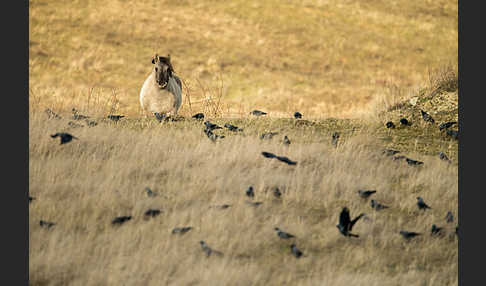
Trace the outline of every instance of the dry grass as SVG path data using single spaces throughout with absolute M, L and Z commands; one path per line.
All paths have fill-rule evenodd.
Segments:
M 287 117 L 298 109 L 310 118 L 341 117 L 356 118 L 373 110 L 371 104 L 380 94 L 376 92 L 387 83 L 414 89 L 418 88 L 428 79 L 428 70 L 441 66 L 444 60 L 457 63 L 458 39 L 458 11 L 457 0 L 426 1 L 342 1 L 338 4 L 328 1 L 230 1 L 126 1 L 115 0 L 97 1 L 66 1 L 30 0 L 29 5 L 29 73 L 31 90 L 52 107 L 60 97 L 68 97 L 75 102 L 88 96 L 91 89 L 111 94 L 113 88 L 118 95 L 120 112 L 133 116 L 140 113 L 138 98 L 139 91 L 151 67 L 150 60 L 155 52 L 162 54 L 170 53 L 176 71 L 191 89 L 192 108 L 194 112 L 204 110 L 206 102 L 221 96 L 220 116 L 227 117 L 238 116 L 256 108 L 271 112 L 272 117 Z M 224 85 L 220 89 L 221 77 Z
M 458 248 L 454 230 L 456 223 L 446 225 L 444 217 L 450 209 L 457 218 L 458 163 L 448 164 L 433 156 L 413 151 L 414 141 L 411 137 L 391 142 L 382 139 L 374 126 L 361 121 L 330 120 L 321 122 L 268 119 L 214 119 L 217 123 L 231 122 L 245 129 L 240 135 L 224 131 L 227 137 L 217 143 L 211 142 L 202 131 L 202 123 L 189 120 L 158 125 L 154 119 L 123 119 L 116 124 L 99 120 L 96 127 L 68 128 L 68 118 L 47 120 L 44 112 L 33 112 L 30 118 L 29 151 L 30 194 L 37 199 L 30 205 L 29 276 L 32 285 L 236 285 L 458 285 Z M 350 207 L 352 217 L 364 211 L 370 220 L 359 220 L 354 230 L 361 238 L 351 239 L 341 236 L 336 228 L 339 212 L 343 206 Z M 426 162 L 423 167 L 415 167 L 383 157 L 381 150 L 385 147 L 401 146 L 405 155 Z M 361 188 L 377 189 L 376 199 L 392 207 L 377 213 L 355 193 Z M 272 229 L 277 226 L 297 236 L 296 243 L 306 256 L 298 260 L 289 253 L 290 242 L 279 239 Z M 66 130 L 81 139 L 62 146 L 48 134 Z M 261 151 L 269 151 L 299 161 L 296 167 L 262 157 Z M 199 245 L 200 240 L 223 252 L 225 257 L 205 257 Z M 251 185 L 255 186 L 256 200 L 264 203 L 257 208 L 247 205 L 244 192 Z M 425 233 L 422 238 L 407 243 L 397 233 L 402 229 Z M 429 237 L 431 224 L 445 226 L 447 234 L 442 238 Z M 422 196 L 434 209 L 419 213 L 415 204 L 417 196 Z M 133 219 L 118 228 L 110 224 L 113 217 L 132 214 Z M 439 148 L 452 142 L 432 136 L 426 149 Z M 257 134 L 275 129 L 282 133 L 270 141 L 259 140 Z M 335 150 L 330 143 L 330 133 L 334 129 L 342 133 L 340 146 Z M 177 226 L 193 226 L 193 230 L 183 236 L 171 235 L 171 230 Z M 162 209 L 160 216 L 146 220 L 142 214 L 149 208 Z M 281 199 L 274 198 L 269 189 L 277 185 L 284 191 Z M 51 230 L 39 227 L 39 219 L 57 222 Z M 151 199 L 143 191 L 148 186 L 160 195 Z M 292 144 L 286 147 L 280 143 L 284 133 L 290 136 Z M 229 209 L 220 210 L 209 207 L 226 203 L 232 205 Z M 432 131 L 416 129 L 410 131 L 425 136 Z

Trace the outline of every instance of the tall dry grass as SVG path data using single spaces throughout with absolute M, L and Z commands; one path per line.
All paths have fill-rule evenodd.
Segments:
M 202 123 L 193 121 L 175 122 L 160 126 L 152 119 L 145 129 L 100 121 L 96 127 L 68 128 L 69 119 L 47 120 L 43 110 L 31 113 L 29 120 L 29 193 L 36 198 L 29 206 L 29 280 L 32 285 L 360 285 L 458 285 L 458 241 L 454 233 L 457 222 L 446 224 L 444 217 L 450 209 L 457 218 L 458 169 L 456 164 L 448 164 L 435 157 L 411 152 L 404 155 L 426 162 L 422 167 L 412 167 L 403 162 L 395 162 L 381 154 L 384 144 L 368 131 L 344 138 L 336 150 L 324 139 L 328 134 L 303 128 L 287 127 L 289 136 L 293 143 L 287 147 L 281 144 L 283 133 L 269 141 L 263 141 L 246 130 L 238 135 L 229 135 L 218 143 L 211 142 L 202 131 Z M 358 239 L 342 237 L 336 227 L 340 210 L 346 205 L 353 217 L 364 211 L 368 217 L 359 221 L 352 231 L 360 235 Z M 376 189 L 375 199 L 391 207 L 377 213 L 355 193 L 361 188 Z M 273 227 L 278 227 L 297 236 L 295 242 L 305 256 L 298 260 L 290 254 L 290 241 L 279 240 Z M 298 165 L 292 166 L 262 157 L 261 151 L 272 152 L 298 161 Z M 63 145 L 48 135 L 66 130 L 80 139 Z M 200 240 L 206 241 L 211 247 L 224 253 L 224 257 L 205 257 L 199 245 Z M 251 184 L 255 189 L 255 201 L 263 201 L 262 205 L 256 208 L 247 204 L 244 192 Z M 402 229 L 424 233 L 421 238 L 407 242 L 397 233 Z M 113 217 L 131 214 L 134 218 L 118 228 L 110 224 Z M 429 236 L 432 223 L 445 228 L 446 236 L 437 238 Z M 433 209 L 422 212 L 415 206 L 417 196 L 422 196 Z M 172 235 L 171 230 L 178 226 L 193 226 L 193 230 L 182 236 Z M 158 217 L 145 219 L 143 213 L 150 208 L 162 209 Z M 269 189 L 278 185 L 283 192 L 282 199 L 275 199 Z M 49 230 L 38 226 L 41 219 L 58 223 Z M 147 185 L 160 195 L 150 198 L 143 192 Z M 231 208 L 220 210 L 210 206 L 231 203 Z

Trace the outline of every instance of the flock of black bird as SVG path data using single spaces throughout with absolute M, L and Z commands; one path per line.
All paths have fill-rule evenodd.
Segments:
M 351 220 L 350 212 L 347 207 L 343 207 L 339 216 L 339 221 L 336 226 L 341 234 L 346 237 L 359 237 L 359 235 L 351 232 L 355 224 L 366 215 L 363 212 Z M 226 137 L 216 134 L 212 131 L 224 128 L 208 121 L 204 121 L 204 133 L 213 141 Z M 266 158 L 276 159 L 289 165 L 295 165 L 298 163 L 283 156 L 279 156 L 269 152 L 264 151 L 260 153 Z M 458 132 L 453 130 L 448 129 L 458 122 L 446 122 L 439 125 L 441 131 L 445 129 L 447 134 L 453 138 L 458 139 Z M 61 132 L 51 135 L 52 138 L 60 137 L 60 144 L 65 144 L 73 140 L 78 138 L 68 133 Z M 222 252 L 213 249 L 204 241 L 200 241 L 201 248 L 208 257 L 212 255 L 223 256 Z M 90 121 L 88 116 L 82 115 L 74 108 L 72 110 L 74 120 L 86 120 L 89 126 L 94 126 L 98 123 L 94 121 Z M 274 227 L 278 237 L 282 239 L 291 239 L 297 237 L 276 227 Z M 373 199 L 370 202 L 371 208 L 377 211 L 391 208 Z M 114 225 L 120 225 L 132 219 L 132 216 L 120 216 L 114 218 L 111 223 Z M 378 191 L 374 190 L 358 190 L 358 194 L 362 199 L 366 200 Z M 423 234 L 415 232 L 402 230 L 398 233 L 407 240 Z M 190 226 L 176 227 L 172 230 L 172 234 L 184 234 L 194 228 Z M 422 165 L 422 162 L 408 158 L 404 156 L 394 156 L 393 160 L 400 160 L 404 159 L 410 165 Z M 290 244 L 290 253 L 297 258 L 303 256 L 302 251 L 298 249 L 295 243 Z M 424 210 L 431 209 L 421 197 L 417 197 L 417 206 L 419 210 Z M 154 209 L 148 209 L 144 214 L 146 218 L 158 216 L 162 210 Z M 431 235 L 438 235 L 443 233 L 443 228 L 432 224 Z M 421 109 L 421 114 L 424 121 L 432 123 L 435 123 L 434 119 L 428 114 Z M 223 126 L 232 132 L 243 131 L 243 129 L 227 123 Z M 260 139 L 269 139 L 280 133 L 276 132 L 269 132 L 261 134 Z M 57 223 L 40 220 L 40 227 L 52 228 Z M 332 146 L 337 147 L 338 141 L 340 135 L 337 131 L 332 134 Z M 254 199 L 255 195 L 253 186 L 249 186 L 245 193 L 250 199 Z M 60 119 L 61 117 L 50 109 L 46 109 L 47 117 Z M 401 151 L 396 150 L 386 149 L 382 152 L 388 156 L 393 156 Z M 272 192 L 276 198 L 280 198 L 282 194 L 278 187 L 273 187 Z M 108 118 L 116 122 L 123 118 L 123 115 L 108 115 Z M 451 224 L 454 220 L 453 215 L 450 210 L 446 216 L 446 222 Z M 150 198 L 159 195 L 147 187 L 145 191 Z M 203 121 L 204 117 L 204 113 L 198 113 L 192 116 L 192 118 Z M 256 116 L 266 115 L 267 113 L 257 110 L 253 110 L 250 114 Z M 400 123 L 405 126 L 410 126 L 413 124 L 405 118 L 401 118 Z M 439 154 L 441 160 L 451 162 L 446 155 L 442 151 Z M 262 202 L 245 201 L 248 204 L 256 207 L 264 203 Z M 210 206 L 215 208 L 224 209 L 231 207 L 231 205 L 226 204 L 219 206 Z M 386 128 L 395 128 L 394 123 L 390 121 L 386 123 Z M 298 119 L 302 118 L 302 114 L 296 111 L 293 118 Z M 289 138 L 285 135 L 283 143 L 287 145 L 291 144 Z M 29 204 L 37 198 L 29 196 Z M 77 127 L 74 122 L 70 122 L 70 127 Z M 458 226 L 456 226 L 456 234 L 457 236 Z

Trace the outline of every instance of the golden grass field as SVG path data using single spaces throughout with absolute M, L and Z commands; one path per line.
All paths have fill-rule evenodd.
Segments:
M 29 195 L 35 198 L 29 205 L 29 285 L 458 285 L 458 239 L 454 232 L 458 222 L 458 143 L 439 131 L 438 123 L 458 120 L 457 39 L 457 1 L 270 1 L 55 1 L 29 1 Z M 182 115 L 185 120 L 161 123 L 142 116 L 138 95 L 141 86 L 150 69 L 153 53 L 170 54 L 176 72 L 184 81 Z M 203 132 L 203 123 L 190 118 L 195 112 L 204 112 L 208 120 L 223 126 L 227 121 L 244 129 L 236 133 L 224 129 L 213 131 L 226 137 L 214 143 Z M 343 206 L 349 207 L 352 218 L 363 212 L 367 215 L 352 228 L 359 238 L 343 237 L 336 227 Z M 377 189 L 372 198 L 391 207 L 377 212 L 357 194 L 358 189 Z M 382 154 L 384 147 L 402 151 L 398 154 L 424 162 L 423 166 L 412 166 Z M 262 150 L 285 156 L 298 162 L 295 167 L 261 156 Z M 66 131 L 80 139 L 62 145 L 49 135 Z M 225 256 L 206 257 L 199 244 L 202 239 Z M 96 121 L 96 127 L 72 118 L 72 107 Z M 252 184 L 259 207 L 250 206 L 244 191 Z M 424 234 L 407 242 L 398 234 L 402 229 Z M 115 217 L 129 214 L 134 218 L 118 227 L 110 223 Z M 295 240 L 282 240 L 274 231 L 275 226 L 296 236 Z M 415 197 L 421 196 L 433 209 L 419 212 Z M 445 234 L 437 238 L 430 235 L 432 223 L 444 228 Z M 172 228 L 192 225 L 193 229 L 183 235 L 173 235 Z M 290 245 L 293 241 L 304 254 L 299 260 L 291 255 Z M 248 113 L 255 108 L 269 112 L 268 117 L 252 117 Z M 437 123 L 423 122 L 419 109 L 429 112 Z M 143 213 L 150 208 L 162 210 L 159 216 L 147 219 Z M 260 134 L 271 131 L 280 132 L 272 140 L 260 140 Z M 331 145 L 331 134 L 336 131 L 341 134 L 337 149 Z M 48 119 L 46 107 L 61 115 L 62 119 Z M 57 223 L 50 230 L 39 225 L 40 219 Z M 106 118 L 107 114 L 125 114 L 118 123 Z M 397 122 L 405 116 L 413 125 L 405 128 Z M 278 200 L 270 190 L 277 185 L 283 194 Z M 440 161 L 438 152 L 445 152 L 453 162 Z M 454 213 L 454 223 L 445 223 L 446 212 Z M 144 190 L 148 186 L 159 195 L 149 198 Z M 296 110 L 305 116 L 297 121 L 291 117 Z M 384 123 L 391 120 L 398 126 L 387 130 Z M 285 134 L 292 140 L 288 147 L 281 143 Z M 229 203 L 227 210 L 212 207 Z M 71 127 L 69 121 L 85 127 Z

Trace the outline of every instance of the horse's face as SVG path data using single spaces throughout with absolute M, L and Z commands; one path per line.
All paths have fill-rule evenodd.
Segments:
M 160 57 L 156 54 L 152 60 L 152 62 L 154 65 L 153 70 L 156 82 L 160 88 L 164 88 L 166 87 L 169 80 L 169 77 L 172 76 L 173 69 L 170 62 L 170 56 L 168 57 Z

